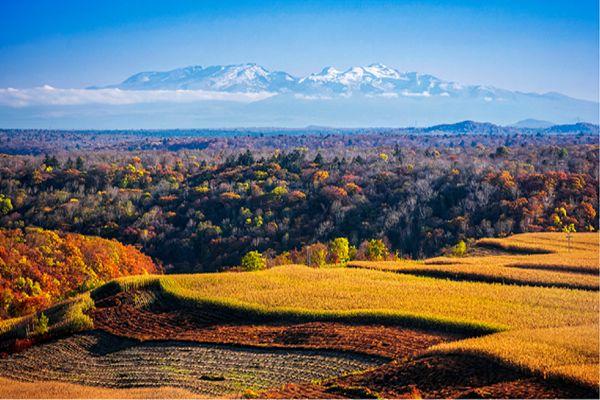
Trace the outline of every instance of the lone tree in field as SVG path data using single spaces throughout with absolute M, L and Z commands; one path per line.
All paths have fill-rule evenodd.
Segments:
M 244 255 L 244 256 L 241 260 L 241 267 L 246 271 L 252 271 L 265 269 L 266 265 L 266 261 L 261 253 L 257 251 L 250 251 Z
M 347 238 L 343 237 L 339 237 L 331 241 L 329 245 L 329 251 L 332 263 L 341 263 L 345 262 L 349 260 L 349 242 Z
M 570 224 L 565 226 L 563 226 L 562 231 L 567 234 L 566 235 L 568 246 L 569 253 L 571 251 L 571 247 L 572 233 L 576 232 L 576 229 L 573 223 Z
M 366 255 L 369 260 L 374 261 L 380 261 L 384 259 L 388 255 L 388 251 L 387 247 L 384 242 L 380 239 L 372 239 L 368 241 L 366 248 Z
M 467 248 L 467 247 L 466 243 L 462 240 L 461 239 L 452 249 L 452 255 L 456 257 L 462 257 L 466 254 Z

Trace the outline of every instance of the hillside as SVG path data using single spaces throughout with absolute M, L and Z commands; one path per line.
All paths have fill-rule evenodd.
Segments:
M 254 272 L 127 277 L 106 284 L 65 307 L 92 302 L 85 312 L 94 328 L 47 344 L 40 344 L 1 361 L 0 375 L 7 380 L 2 393 L 18 396 L 19 380 L 38 383 L 38 395 L 45 396 L 57 387 L 53 380 L 70 384 L 70 393 L 89 393 L 88 385 L 121 390 L 119 396 L 132 396 L 131 388 L 158 387 L 162 391 L 174 387 L 194 396 L 297 397 L 450 397 L 595 398 L 598 393 L 598 286 L 584 290 L 556 287 L 555 270 L 589 284 L 586 277 L 598 269 L 598 233 L 574 233 L 570 247 L 560 233 L 522 234 L 499 240 L 484 239 L 476 245 L 481 253 L 456 260 L 459 274 L 464 265 L 482 269 L 489 277 L 512 263 L 515 270 L 526 269 L 538 274 L 534 287 L 527 280 L 490 282 L 465 273 L 454 279 L 421 276 L 421 272 L 376 262 L 348 267 L 313 268 L 291 264 Z M 2 343 L 24 337 L 21 320 L 3 328 Z M 49 310 L 51 329 L 61 324 L 60 312 Z M 424 265 L 449 267 L 438 259 L 424 260 Z
M 24 229 L 0 230 L 0 319 L 22 316 L 46 308 L 55 303 L 98 286 L 109 280 L 123 276 L 158 272 L 157 268 L 149 257 L 145 256 L 132 246 L 125 246 L 114 240 L 107 240 L 96 237 L 32 228 Z
M 495 237 L 524 232 L 559 231 L 571 225 L 579 232 L 598 230 L 597 136 L 589 135 L 467 135 L 459 133 L 464 130 L 484 128 L 488 125 L 467 122 L 437 128 L 458 133 L 424 136 L 415 134 L 307 135 L 240 136 L 233 138 L 172 137 L 146 136 L 145 132 L 120 137 L 105 132 L 87 133 L 10 132 L 0 138 L 23 143 L 55 141 L 52 154 L 35 156 L 0 156 L 0 202 L 8 204 L 0 213 L 0 227 L 36 226 L 112 238 L 137 247 L 175 272 L 211 272 L 238 265 L 245 253 L 254 249 L 270 257 L 299 249 L 303 246 L 345 237 L 354 247 L 375 238 L 384 240 L 390 250 L 417 260 L 440 254 L 443 249 L 468 238 Z M 109 146 L 104 150 L 88 147 L 84 153 L 60 154 L 58 147 L 87 145 Z M 123 147 L 118 151 L 110 148 L 116 144 Z

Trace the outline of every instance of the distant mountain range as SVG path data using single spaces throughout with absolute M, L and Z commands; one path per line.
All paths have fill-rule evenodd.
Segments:
M 119 84 L 89 87 L 85 89 L 64 89 L 47 86 L 27 89 L 0 88 L 0 127 L 88 129 L 215 128 L 246 127 L 303 127 L 311 125 L 342 127 L 377 127 L 428 126 L 467 120 L 485 121 L 504 126 L 514 124 L 522 128 L 548 128 L 554 124 L 573 124 L 581 121 L 599 123 L 599 102 L 575 99 L 558 93 L 528 93 L 481 85 L 466 85 L 415 72 L 402 72 L 381 64 L 353 67 L 344 70 L 328 67 L 319 72 L 298 78 L 284 71 L 270 71 L 256 63 L 220 66 L 193 66 L 161 72 L 155 71 L 136 73 Z
M 464 121 L 452 124 L 444 124 L 423 128 L 406 128 L 402 130 L 412 133 L 423 133 L 432 134 L 436 133 L 443 134 L 472 134 L 495 135 L 502 135 L 519 133 L 526 134 L 537 134 L 537 133 L 550 135 L 557 134 L 588 134 L 597 135 L 600 133 L 598 124 L 582 123 L 568 124 L 533 127 L 517 126 L 517 124 L 506 126 L 501 126 L 486 122 Z
M 106 86 L 103 88 L 116 88 L 124 90 L 198 90 L 237 93 L 256 93 L 265 92 L 279 94 L 296 94 L 321 98 L 358 95 L 390 97 L 430 97 L 434 96 L 469 99 L 480 99 L 487 102 L 496 101 L 513 101 L 521 97 L 544 98 L 554 100 L 565 100 L 569 97 L 556 93 L 539 94 L 516 92 L 483 85 L 464 85 L 454 82 L 444 81 L 434 76 L 415 72 L 402 72 L 381 64 L 374 64 L 364 67 L 351 67 L 344 71 L 331 67 L 324 68 L 321 72 L 298 78 L 282 71 L 270 71 L 259 65 L 250 63 L 246 64 L 202 67 L 193 66 L 162 72 L 153 71 L 137 73 L 119 84 Z

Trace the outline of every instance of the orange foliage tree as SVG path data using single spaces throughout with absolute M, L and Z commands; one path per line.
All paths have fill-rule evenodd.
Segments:
M 23 229 L 0 230 L 0 319 L 24 315 L 37 311 L 65 298 L 91 289 L 108 280 L 122 276 L 160 272 L 157 267 L 150 258 L 131 246 L 124 245 L 114 240 L 101 239 L 97 237 L 32 228 Z

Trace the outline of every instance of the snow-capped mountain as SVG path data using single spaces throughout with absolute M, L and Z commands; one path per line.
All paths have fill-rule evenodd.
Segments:
M 136 74 L 116 85 L 83 89 L 46 86 L 22 89 L 0 88 L 0 119 L 4 126 L 31 127 L 125 128 L 265 126 L 294 127 L 312 125 L 353 127 L 396 126 L 428 126 L 466 120 L 486 121 L 504 125 L 527 119 L 548 120 L 563 124 L 585 121 L 599 123 L 599 102 L 576 99 L 556 93 L 537 94 L 506 90 L 484 85 L 466 85 L 415 72 L 404 72 L 379 64 L 342 69 L 330 67 L 303 77 L 295 77 L 283 71 L 270 71 L 256 64 L 209 66 L 193 66 L 162 72 L 144 72 Z M 459 128 L 476 129 L 467 124 Z
M 315 73 L 299 80 L 298 85 L 299 91 L 306 93 L 317 94 L 349 94 L 357 92 L 370 94 L 392 92 L 405 77 L 397 71 L 380 64 L 373 64 L 367 67 L 352 67 L 345 71 L 340 71 L 333 67 L 328 67 L 324 69 L 319 73 Z
M 258 65 L 250 63 L 246 64 L 221 66 L 211 66 L 204 68 L 200 66 L 192 66 L 164 72 L 142 72 L 134 75 L 119 84 L 108 86 L 108 88 L 117 88 L 125 90 L 200 90 L 234 92 L 275 92 L 280 93 L 288 91 L 298 80 L 285 72 L 276 71 L 271 72 Z
M 330 67 L 324 69 L 319 73 L 312 74 L 299 80 L 299 91 L 311 94 L 353 94 L 358 93 L 367 94 L 398 95 L 428 96 L 432 94 L 439 94 L 447 92 L 440 85 L 452 86 L 453 84 L 444 82 L 437 78 L 430 75 L 423 75 L 415 72 L 403 73 L 381 64 L 372 64 L 366 67 L 353 67 L 343 71 Z
M 270 71 L 256 64 L 249 63 L 236 65 L 202 67 L 194 66 L 163 72 L 142 72 L 134 75 L 119 84 L 106 87 L 127 90 L 199 90 L 248 93 L 267 92 L 278 94 L 287 93 L 319 97 L 360 94 L 365 95 L 379 95 L 385 97 L 428 97 L 432 96 L 472 98 L 476 97 L 489 101 L 499 98 L 511 97 L 513 92 L 486 86 L 470 86 L 442 80 L 434 76 L 415 72 L 402 72 L 381 64 L 374 64 L 364 67 L 352 67 L 345 70 L 339 70 L 333 67 L 324 68 L 321 72 L 311 74 L 305 77 L 297 78 L 283 71 Z

